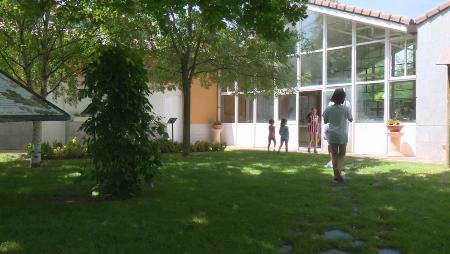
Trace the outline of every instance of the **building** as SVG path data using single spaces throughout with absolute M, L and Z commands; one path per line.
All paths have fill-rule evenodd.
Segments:
M 306 146 L 306 140 L 308 133 L 306 116 L 312 107 L 316 107 L 321 112 L 328 105 L 331 95 L 336 88 L 344 88 L 351 103 L 355 121 L 350 125 L 349 150 L 358 154 L 371 154 L 384 155 L 389 153 L 389 139 L 386 126 L 388 119 L 400 119 L 405 125 L 401 139 L 401 153 L 406 156 L 415 156 L 419 159 L 437 162 L 445 162 L 448 136 L 448 77 L 446 67 L 437 65 L 439 57 L 450 44 L 450 0 L 446 2 L 416 19 L 393 15 L 381 12 L 318 0 L 309 0 L 308 17 L 296 26 L 307 43 L 301 42 L 293 60 L 296 64 L 298 77 L 308 75 L 307 81 L 295 83 L 296 93 L 279 95 L 274 98 L 259 97 L 250 100 L 241 95 L 234 96 L 230 91 L 221 91 L 221 118 L 223 122 L 223 137 L 228 144 L 250 147 L 265 147 L 266 141 L 268 120 L 272 118 L 277 122 L 282 118 L 287 118 L 291 136 L 290 146 L 295 149 Z M 326 147 L 326 142 L 322 140 L 322 147 Z
M 298 46 L 291 59 L 296 69 L 298 81 L 288 93 L 278 89 L 273 97 L 256 96 L 253 100 L 229 90 L 219 91 L 216 85 L 206 90 L 196 83 L 192 89 L 191 141 L 202 140 L 211 140 L 211 122 L 218 118 L 223 122 L 222 139 L 230 145 L 242 147 L 265 147 L 267 143 L 267 121 L 272 118 L 278 123 L 281 118 L 287 118 L 290 131 L 290 148 L 296 150 L 306 146 L 307 129 L 306 116 L 312 107 L 316 107 L 321 113 L 328 104 L 333 91 L 337 88 L 345 88 L 355 121 L 350 125 L 349 151 L 360 154 L 385 155 L 389 153 L 389 139 L 386 126 L 388 119 L 400 119 L 404 125 L 401 141 L 401 151 L 404 156 L 414 156 L 421 160 L 444 162 L 448 153 L 448 79 L 447 66 L 437 64 L 439 58 L 450 45 L 450 0 L 416 19 L 320 0 L 310 0 L 308 6 L 308 17 L 296 26 L 305 39 Z M 44 139 L 65 141 L 75 135 L 82 135 L 76 131 L 85 118 L 79 116 L 89 102 L 83 100 L 75 108 L 60 101 L 54 103 L 73 116 L 69 123 L 44 123 Z M 180 141 L 182 137 L 182 97 L 180 91 L 171 91 L 164 93 L 155 93 L 149 98 L 156 112 L 165 118 L 178 117 L 174 130 L 174 139 Z M 0 134 L 8 130 L 9 136 L 28 134 L 23 123 L 0 126 Z M 12 148 L 17 149 L 23 144 L 1 144 L 0 149 Z M 321 147 L 326 150 L 326 141 L 321 139 Z M 300 77 L 307 77 L 300 83 Z

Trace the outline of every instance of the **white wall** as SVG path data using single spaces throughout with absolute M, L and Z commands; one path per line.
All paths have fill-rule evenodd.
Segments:
M 450 47 L 450 10 L 448 9 L 442 13 L 439 14 L 420 25 L 418 28 L 417 71 L 417 132 L 416 137 L 417 159 L 441 162 L 445 162 L 445 152 L 444 148 L 447 138 L 447 128 L 448 124 L 447 117 L 447 97 L 448 83 L 447 66 L 435 65 L 445 48 Z

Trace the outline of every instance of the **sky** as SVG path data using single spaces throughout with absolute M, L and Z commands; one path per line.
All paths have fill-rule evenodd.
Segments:
M 392 14 L 400 15 L 415 19 L 416 18 L 424 14 L 428 11 L 436 7 L 442 3 L 446 0 L 339 0 L 340 3 L 347 4 L 358 7 L 362 7 L 385 12 Z

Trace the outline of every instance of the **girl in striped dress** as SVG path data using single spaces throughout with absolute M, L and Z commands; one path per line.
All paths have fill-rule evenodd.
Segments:
M 314 153 L 317 153 L 316 146 L 317 148 L 318 139 L 318 135 L 320 128 L 320 117 L 317 113 L 317 109 L 315 108 L 313 108 L 311 113 L 308 115 L 307 119 L 309 130 L 309 139 L 308 152 L 310 152 L 310 150 L 312 142 L 314 142 Z

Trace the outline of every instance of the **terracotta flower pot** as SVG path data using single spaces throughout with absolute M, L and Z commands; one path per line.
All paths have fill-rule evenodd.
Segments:
M 402 130 L 403 126 L 404 125 L 387 125 L 388 130 L 391 132 L 400 132 Z
M 213 129 L 221 129 L 221 124 L 214 124 L 213 127 Z

